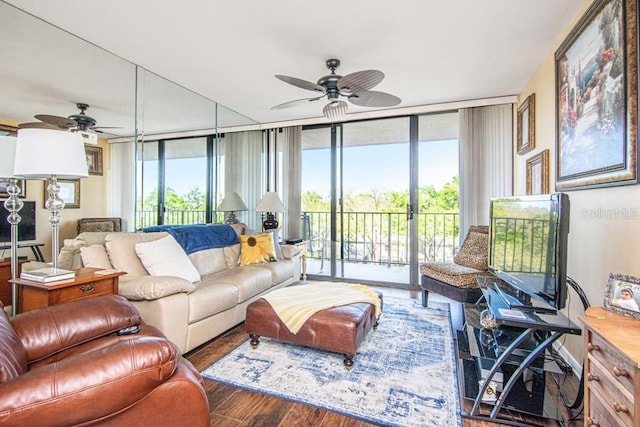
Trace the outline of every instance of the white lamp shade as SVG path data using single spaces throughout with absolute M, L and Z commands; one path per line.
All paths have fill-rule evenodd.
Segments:
M 284 212 L 284 206 L 277 193 L 275 192 L 266 192 L 256 206 L 256 211 L 263 212 Z
M 30 179 L 45 179 L 54 176 L 63 179 L 87 178 L 88 174 L 86 155 L 83 140 L 80 134 L 62 130 L 30 128 L 18 129 L 14 168 L 14 176 Z
M 0 153 L 3 153 L 0 157 L 0 178 L 13 178 L 13 173 L 14 163 L 16 144 L 16 137 L 10 136 L 0 136 Z
M 218 207 L 218 210 L 224 212 L 229 212 L 246 211 L 248 210 L 245 204 L 237 192 L 228 192 L 225 196 Z

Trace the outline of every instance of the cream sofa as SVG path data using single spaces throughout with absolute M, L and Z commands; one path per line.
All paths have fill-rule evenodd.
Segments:
M 145 322 L 158 328 L 185 353 L 206 342 L 245 320 L 245 307 L 268 291 L 291 284 L 300 278 L 300 247 L 276 244 L 277 261 L 240 266 L 241 250 L 239 242 L 223 247 L 203 249 L 189 254 L 172 252 L 173 249 L 155 248 L 160 257 L 154 265 L 144 265 L 146 253 L 138 254 L 142 247 L 164 244 L 170 233 L 163 231 L 146 233 L 140 232 L 85 232 L 72 239 L 65 240 L 58 259 L 60 268 L 71 269 L 86 267 L 114 269 L 127 272 L 125 276 L 120 277 L 119 293 L 129 299 L 139 311 Z M 233 227 L 238 237 L 252 232 L 242 224 L 237 224 Z M 181 264 L 189 272 L 185 273 L 166 274 L 166 270 L 180 269 Z M 40 267 L 35 263 L 28 263 L 22 268 L 27 270 Z M 185 265 L 185 255 L 191 266 Z

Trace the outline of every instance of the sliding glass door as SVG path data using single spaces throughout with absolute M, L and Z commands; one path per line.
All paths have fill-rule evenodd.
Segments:
M 450 259 L 457 243 L 454 239 L 458 229 L 458 164 L 457 113 L 406 117 L 337 124 L 303 129 L 302 203 L 303 237 L 309 241 L 308 270 L 309 275 L 341 280 L 396 285 L 415 288 L 418 284 L 418 267 L 421 262 Z

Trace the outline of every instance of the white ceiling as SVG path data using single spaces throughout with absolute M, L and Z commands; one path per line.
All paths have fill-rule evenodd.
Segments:
M 266 123 L 321 117 L 324 103 L 271 111 L 272 106 L 296 99 L 311 97 L 314 93 L 280 82 L 273 75 L 283 74 L 313 81 L 328 73 L 324 61 L 335 57 L 342 61 L 338 75 L 368 69 L 379 69 L 387 75 L 375 89 L 401 97 L 400 108 L 518 94 L 542 63 L 561 41 L 562 34 L 588 0 L 351 0 L 339 2 L 302 2 L 297 0 L 245 1 L 199 0 L 165 1 L 153 0 L 47 0 L 6 0 L 6 2 L 209 99 L 213 100 L 259 123 Z M 372 109 L 349 105 L 349 112 L 368 111 Z M 34 113 L 64 114 L 45 110 L 30 106 Z M 40 88 L 54 98 L 55 90 Z M 86 70 L 77 69 L 78 76 L 86 74 Z M 75 94 L 76 98 L 89 95 Z

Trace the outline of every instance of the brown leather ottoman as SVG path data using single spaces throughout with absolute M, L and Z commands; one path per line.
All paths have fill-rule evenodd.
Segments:
M 251 339 L 251 346 L 257 346 L 261 336 L 343 354 L 345 358 L 344 363 L 347 368 L 352 366 L 356 350 L 371 329 L 377 326 L 374 305 L 367 303 L 357 303 L 321 310 L 308 319 L 297 334 L 292 334 L 266 300 L 261 298 L 249 304 L 246 310 L 245 328 Z M 378 295 L 382 301 L 382 293 L 375 291 Z

